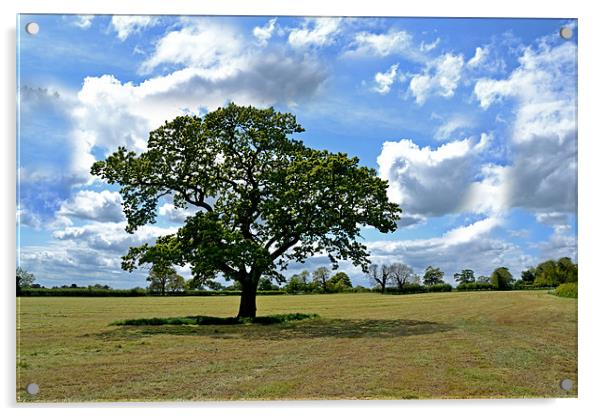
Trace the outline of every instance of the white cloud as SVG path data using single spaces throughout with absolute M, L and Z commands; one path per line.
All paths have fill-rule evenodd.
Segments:
M 381 57 L 385 57 L 391 55 L 398 55 L 414 61 L 422 61 L 424 57 L 415 46 L 411 34 L 405 31 L 391 31 L 384 33 L 360 32 L 354 35 L 354 39 L 343 54 L 346 57 L 370 57 L 374 56 Z
M 272 18 L 263 26 L 258 26 L 254 27 L 253 31 L 253 35 L 257 40 L 260 45 L 265 46 L 268 42 L 272 35 L 276 27 L 277 18 Z
M 343 19 L 341 18 L 319 17 L 321 18 L 306 18 L 300 27 L 292 29 L 289 34 L 288 41 L 291 46 L 295 48 L 304 48 L 313 46 L 318 47 L 328 46 L 333 43 L 336 36 L 340 30 L 340 25 Z
M 156 44 L 155 50 L 141 66 L 142 70 L 149 71 L 163 65 L 179 67 L 168 74 L 151 77 L 138 84 L 127 82 L 123 83 L 112 75 L 85 78 L 83 85 L 77 96 L 78 101 L 71 114 L 75 123 L 72 136 L 74 154 L 78 155 L 71 169 L 89 180 L 89 169 L 94 160 L 91 149 L 98 148 L 114 151 L 119 144 L 136 151 L 144 150 L 149 131 L 158 127 L 166 121 L 185 112 L 197 113 L 200 109 L 212 110 L 231 101 L 241 105 L 268 106 L 280 103 L 292 105 L 315 94 L 326 77 L 323 67 L 314 59 L 284 52 L 278 48 L 273 51 L 263 49 L 258 53 L 256 44 L 247 40 L 232 28 L 203 20 L 164 35 Z
M 434 49 L 438 46 L 440 42 L 440 38 L 437 38 L 436 40 L 430 43 L 425 43 L 424 41 L 420 43 L 420 50 L 424 52 L 429 52 Z
M 519 60 L 520 65 L 504 80 L 482 79 L 476 82 L 474 92 L 483 110 L 502 100 L 511 99 L 517 104 L 514 110 L 515 118 L 511 126 L 509 142 L 513 159 L 511 167 L 506 169 L 504 180 L 508 181 L 507 187 L 511 189 L 510 206 L 520 207 L 536 212 L 576 212 L 577 171 L 576 96 L 576 46 L 569 42 L 563 42 L 557 47 L 541 41 L 537 49 L 527 48 Z
M 469 115 L 463 114 L 454 114 L 447 119 L 443 124 L 438 127 L 435 133 L 435 139 L 440 140 L 447 140 L 455 133 L 460 136 L 463 132 L 462 128 L 463 129 L 472 127 L 474 123 L 473 119 Z
M 233 66 L 235 70 L 240 66 L 239 62 L 246 49 L 243 37 L 232 28 L 228 26 L 218 24 L 207 19 L 203 19 L 190 24 L 178 30 L 170 31 L 159 40 L 152 55 L 142 63 L 140 69 L 142 73 L 148 73 L 161 65 L 173 65 L 181 67 L 193 67 L 208 70 L 212 70 L 216 73 L 228 73 L 228 67 Z
M 475 49 L 475 53 L 473 57 L 467 62 L 467 66 L 471 68 L 475 68 L 483 64 L 489 53 L 489 49 L 487 48 L 478 47 Z
M 461 78 L 461 75 L 464 64 L 464 60 L 462 55 L 454 55 L 451 53 L 447 53 L 428 63 L 420 74 L 412 75 L 408 89 L 415 98 L 417 104 L 422 105 L 431 95 L 437 95 L 445 98 L 449 98 L 453 96 Z
M 398 64 L 393 64 L 387 71 L 383 73 L 381 72 L 377 72 L 374 77 L 377 86 L 373 89 L 380 94 L 386 94 L 390 92 L 391 86 L 394 82 L 396 78 L 397 74 Z
M 34 213 L 25 208 L 21 207 L 17 207 L 16 214 L 16 219 L 17 225 L 29 227 L 37 230 L 42 226 L 42 222 L 40 218 Z
M 389 181 L 388 195 L 391 201 L 399 203 L 404 211 L 410 215 L 437 216 L 456 211 L 462 202 L 464 191 L 470 183 L 474 173 L 474 153 L 471 148 L 471 143 L 469 139 L 447 143 L 435 149 L 428 147 L 421 148 L 410 140 L 402 140 L 398 142 L 385 142 L 381 152 L 377 159 L 380 177 Z
M 198 211 L 198 207 L 190 206 L 185 209 L 176 208 L 174 204 L 170 203 L 164 203 L 158 210 L 159 215 L 166 217 L 170 221 L 176 223 L 183 223 L 187 218 L 193 214 Z
M 129 247 L 136 246 L 146 243 L 153 243 L 157 237 L 177 232 L 177 227 L 164 228 L 152 225 L 146 225 L 139 228 L 134 234 L 130 234 L 125 231 L 126 221 L 120 222 L 91 223 L 74 227 L 72 226 L 53 232 L 53 237 L 59 240 L 76 242 L 79 246 L 85 245 L 94 250 L 100 250 L 113 253 L 112 255 L 118 258 L 122 255 L 126 254 Z
M 125 41 L 131 34 L 139 32 L 144 29 L 156 25 L 159 21 L 158 17 L 148 16 L 113 16 L 111 20 L 111 25 L 113 29 L 117 34 L 117 36 L 121 41 Z
M 72 23 L 76 26 L 80 28 L 85 30 L 91 27 L 92 22 L 95 16 L 93 15 L 79 15 L 75 17 L 75 21 Z
M 102 222 L 118 222 L 123 221 L 124 217 L 121 207 L 121 197 L 119 193 L 105 190 L 99 192 L 87 190 L 81 190 L 62 203 L 57 213 L 59 217 L 77 218 Z

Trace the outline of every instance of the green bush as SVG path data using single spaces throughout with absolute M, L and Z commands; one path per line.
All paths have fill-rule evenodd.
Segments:
M 160 294 L 152 293 L 140 288 L 132 289 L 108 289 L 86 288 L 26 288 L 21 291 L 20 296 L 35 297 L 48 297 L 52 296 L 59 297 L 127 297 L 150 296 L 160 296 Z M 177 292 L 166 293 L 166 296 L 241 296 L 241 291 L 231 291 L 186 290 Z M 287 293 L 282 290 L 270 290 L 268 291 L 258 291 L 256 295 L 261 296 L 282 295 Z
M 436 284 L 432 285 L 426 286 L 427 292 L 451 292 L 453 287 L 449 284 Z
M 58 297 L 131 297 L 144 296 L 148 295 L 147 291 L 139 288 L 135 289 L 107 289 L 85 288 L 58 288 L 54 289 L 46 288 L 28 288 L 21 291 L 20 296 L 35 297 L 57 296 Z
M 552 293 L 559 297 L 576 298 L 578 297 L 578 290 L 577 283 L 573 282 L 569 283 L 564 283 L 558 286 Z
M 459 291 L 474 291 L 493 290 L 495 289 L 493 285 L 489 283 L 479 282 L 472 282 L 470 283 L 462 283 L 460 284 L 455 288 Z

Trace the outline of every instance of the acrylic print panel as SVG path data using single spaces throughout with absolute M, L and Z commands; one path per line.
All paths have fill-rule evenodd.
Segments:
M 577 20 L 566 19 L 359 18 L 21 15 L 18 21 L 18 141 L 17 398 L 19 402 L 400 399 L 564 397 L 577 396 L 577 255 L 576 222 L 577 129 L 576 110 Z M 37 23 L 37 33 L 27 33 L 26 24 Z

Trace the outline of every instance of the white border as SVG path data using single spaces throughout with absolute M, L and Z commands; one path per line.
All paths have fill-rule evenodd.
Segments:
M 484 411 L 491 415 L 543 411 L 546 415 L 589 414 L 598 406 L 600 366 L 600 297 L 602 278 L 596 260 L 600 258 L 599 239 L 602 234 L 599 217 L 602 213 L 600 201 L 601 154 L 600 149 L 601 90 L 599 78 L 602 74 L 599 42 L 602 38 L 602 16 L 595 8 L 596 2 L 507 0 L 492 2 L 469 0 L 428 0 L 396 2 L 382 0 L 346 1 L 313 0 L 295 1 L 269 0 L 217 0 L 213 1 L 173 0 L 101 0 L 91 1 L 55 0 L 6 0 L 0 3 L 3 35 L 0 70 L 4 96 L 0 103 L 1 125 L 3 129 L 1 154 L 3 171 L 0 183 L 3 197 L 1 222 L 3 233 L 1 252 L 4 286 L 2 307 L 4 336 L 1 345 L 2 403 L 11 413 L 30 414 L 42 412 L 46 415 L 80 414 L 86 406 L 85 414 L 105 414 L 109 405 L 112 412 L 152 415 L 164 414 L 168 407 L 177 407 L 176 412 L 186 414 L 201 413 L 279 415 L 285 412 L 289 415 L 343 411 L 348 414 L 363 414 L 372 409 L 385 414 L 408 412 L 444 413 L 448 415 L 482 415 Z M 69 409 L 59 406 L 15 406 L 15 306 L 13 273 L 15 268 L 15 37 L 16 15 L 20 13 L 143 14 L 197 14 L 326 16 L 331 15 L 364 16 L 524 17 L 579 18 L 579 265 L 581 278 L 579 308 L 579 399 L 549 400 L 495 400 L 379 402 L 292 402 L 208 403 L 195 406 L 178 404 L 70 405 Z

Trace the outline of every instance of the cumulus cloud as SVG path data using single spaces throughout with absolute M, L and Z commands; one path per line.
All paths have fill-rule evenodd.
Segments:
M 394 64 L 385 72 L 377 72 L 374 77 L 376 85 L 374 90 L 380 94 L 385 94 L 389 93 L 392 85 L 396 79 L 397 75 L 398 64 Z
M 385 33 L 376 33 L 363 31 L 355 34 L 353 40 L 347 47 L 342 56 L 353 58 L 368 57 L 385 57 L 391 55 L 398 55 L 413 61 L 422 61 L 425 59 L 419 48 L 414 45 L 413 38 L 411 34 L 405 31 L 397 31 L 391 30 Z
M 73 22 L 74 25 L 84 30 L 85 30 L 91 27 L 92 23 L 93 20 L 95 16 L 93 15 L 78 15 Z
M 294 48 L 321 47 L 331 45 L 335 39 L 340 30 L 340 26 L 343 18 L 321 18 L 306 18 L 300 27 L 292 29 L 289 34 L 288 39 L 289 44 Z
M 435 139 L 440 140 L 445 140 L 449 139 L 452 135 L 457 134 L 463 134 L 463 129 L 472 127 L 474 123 L 473 119 L 469 115 L 463 114 L 455 114 L 445 120 L 445 122 L 438 127 L 435 133 Z
M 510 144 L 513 161 L 511 166 L 503 172 L 504 180 L 511 189 L 511 206 L 521 207 L 536 212 L 574 212 L 576 208 L 577 170 L 576 93 L 576 46 L 568 41 L 556 46 L 541 42 L 537 48 L 527 48 L 519 60 L 519 65 L 508 78 L 499 80 L 481 79 L 475 84 L 474 93 L 482 108 L 486 109 L 500 101 L 510 99 L 516 103 L 515 115 L 510 132 Z
M 405 139 L 398 142 L 385 142 L 377 159 L 380 177 L 389 181 L 388 195 L 391 201 L 399 203 L 407 214 L 429 216 L 437 216 L 456 211 L 462 202 L 464 195 L 464 191 L 473 178 L 474 172 L 473 160 L 474 156 L 470 139 L 453 141 L 432 150 L 429 146 L 421 148 L 410 140 Z
M 139 32 L 148 27 L 156 25 L 159 21 L 158 17 L 148 16 L 113 16 L 111 20 L 111 26 L 116 33 L 118 38 L 122 41 L 125 41 L 131 34 Z
M 429 52 L 434 49 L 438 46 L 440 42 L 440 38 L 437 38 L 437 39 L 430 43 L 422 42 L 420 44 L 420 50 L 424 52 Z
M 317 60 L 284 52 L 280 49 L 256 51 L 257 45 L 247 40 L 234 29 L 222 24 L 200 20 L 191 23 L 183 28 L 166 33 L 156 44 L 154 52 L 140 65 L 143 72 L 151 71 L 159 67 L 169 67 L 173 71 L 163 75 L 153 76 L 138 84 L 122 82 L 112 75 L 85 78 L 82 87 L 77 96 L 78 102 L 72 112 L 76 127 L 72 133 L 74 150 L 80 156 L 74 163 L 73 170 L 86 176 L 93 159 L 92 152 L 96 147 L 111 152 L 120 144 L 138 152 L 145 149 L 148 132 L 183 112 L 197 112 L 201 109 L 212 110 L 232 100 L 238 104 L 264 107 L 280 103 L 293 105 L 315 94 L 327 76 Z
M 478 47 L 475 49 L 475 53 L 473 57 L 467 62 L 467 66 L 471 68 L 475 68 L 483 64 L 489 53 L 489 48 Z
M 260 45 L 265 46 L 268 42 L 272 35 L 276 27 L 277 18 L 272 18 L 263 26 L 258 26 L 254 27 L 253 31 L 253 35 L 257 40 Z
M 121 197 L 119 193 L 105 190 L 99 192 L 87 190 L 81 190 L 62 203 L 57 213 L 58 216 L 105 222 L 121 222 L 124 218 L 121 207 Z
M 437 95 L 445 98 L 449 98 L 453 96 L 461 78 L 462 70 L 464 66 L 464 59 L 462 55 L 455 55 L 451 53 L 447 53 L 428 63 L 420 74 L 416 74 L 411 77 L 409 88 L 410 93 L 414 96 L 417 104 L 422 105 L 431 95 Z
M 198 211 L 198 207 L 190 206 L 185 209 L 176 208 L 174 204 L 166 202 L 166 203 L 159 207 L 158 211 L 159 215 L 163 216 L 172 222 L 177 223 L 182 223 L 190 216 L 194 213 Z

